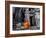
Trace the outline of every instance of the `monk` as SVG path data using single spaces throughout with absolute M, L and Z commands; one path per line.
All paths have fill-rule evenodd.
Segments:
M 30 28 L 30 24 L 29 24 L 28 20 L 24 20 L 24 23 L 23 24 L 25 29 L 29 29 Z

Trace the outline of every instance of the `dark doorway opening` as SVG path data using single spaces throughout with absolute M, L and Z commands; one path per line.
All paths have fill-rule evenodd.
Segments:
M 33 16 L 30 16 L 30 22 L 31 26 L 33 26 L 32 19 Z

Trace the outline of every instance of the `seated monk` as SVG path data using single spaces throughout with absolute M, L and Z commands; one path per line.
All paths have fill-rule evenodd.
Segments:
M 28 20 L 24 20 L 24 23 L 23 24 L 25 29 L 29 29 L 30 28 L 30 24 L 29 24 Z

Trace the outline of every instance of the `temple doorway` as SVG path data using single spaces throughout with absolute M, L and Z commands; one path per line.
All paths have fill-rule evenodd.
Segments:
M 30 26 L 33 26 L 32 19 L 33 16 L 30 16 Z

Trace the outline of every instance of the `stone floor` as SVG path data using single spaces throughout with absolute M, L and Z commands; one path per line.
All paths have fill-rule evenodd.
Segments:
M 36 26 L 31 26 L 29 29 L 30 30 L 39 30 L 41 28 Z M 28 29 L 24 29 L 24 27 L 20 27 L 22 28 L 16 28 L 16 30 L 28 30 Z
M 39 30 L 41 28 L 36 26 L 31 26 L 31 28 L 29 29 L 34 30 Z

